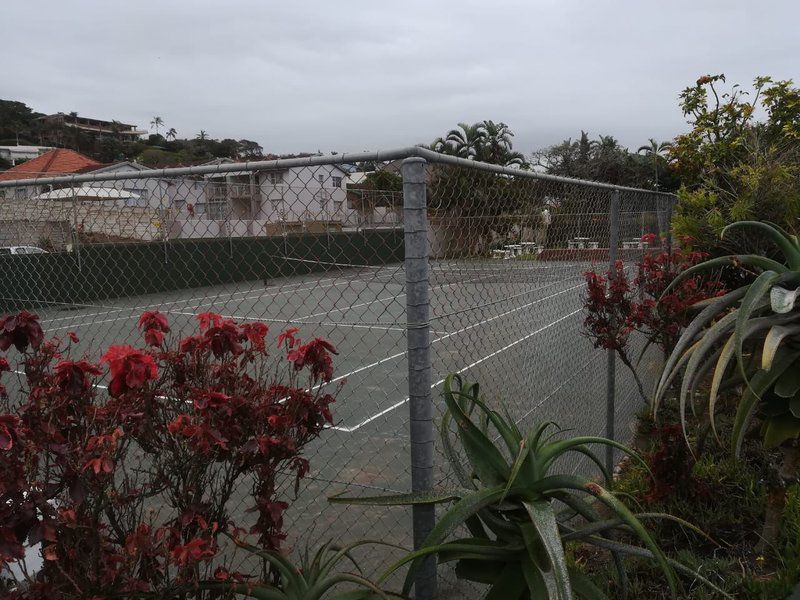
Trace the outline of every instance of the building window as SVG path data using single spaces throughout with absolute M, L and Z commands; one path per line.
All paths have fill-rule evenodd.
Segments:
M 319 184 L 322 185 L 324 182 L 325 177 L 322 173 L 317 176 Z
M 334 176 L 332 178 L 333 187 L 340 188 L 342 187 L 342 177 Z
M 213 220 L 227 220 L 229 212 L 227 202 L 211 201 L 206 203 L 205 212 L 206 218 Z
M 283 183 L 283 172 L 272 171 L 267 173 L 267 182 L 273 185 L 277 185 Z
M 14 194 L 15 200 L 24 200 L 26 197 L 25 188 L 15 188 L 15 192 Z

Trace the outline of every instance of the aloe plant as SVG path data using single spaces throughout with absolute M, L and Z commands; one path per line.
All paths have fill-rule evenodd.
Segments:
M 734 455 L 739 457 L 743 441 L 754 420 L 759 421 L 763 444 L 767 448 L 782 448 L 783 458 L 772 487 L 761 548 L 777 541 L 785 487 L 797 475 L 800 459 L 800 309 L 796 304 L 800 283 L 800 240 L 772 223 L 745 221 L 731 224 L 722 231 L 722 237 L 735 230 L 748 230 L 774 242 L 782 254 L 783 262 L 756 255 L 730 255 L 700 263 L 681 274 L 676 281 L 702 271 L 731 265 L 754 272 L 755 277 L 752 282 L 706 303 L 678 340 L 666 364 L 654 395 L 653 412 L 655 416 L 670 385 L 680 376 L 681 385 L 678 399 L 684 434 L 687 440 L 687 404 L 694 410 L 694 399 L 702 384 L 708 383 L 708 417 L 714 436 L 721 442 L 715 417 L 720 393 L 724 388 L 741 385 L 743 390 L 735 410 L 729 444 Z
M 278 581 L 274 583 L 243 581 L 208 581 L 199 583 L 199 587 L 204 590 L 231 593 L 260 600 L 318 600 L 324 598 L 331 600 L 360 600 L 370 598 L 379 598 L 386 600 L 399 595 L 383 590 L 364 576 L 356 561 L 352 558 L 351 551 L 358 547 L 373 544 L 392 546 L 383 542 L 365 540 L 338 547 L 329 542 L 322 545 L 312 554 L 307 551 L 301 555 L 299 564 L 295 565 L 289 558 L 277 552 L 258 548 L 235 539 L 235 544 L 262 560 L 278 577 Z M 347 559 L 355 568 L 357 573 L 338 571 L 339 563 Z M 341 585 L 348 586 L 345 591 L 333 592 L 334 588 Z
M 545 423 L 524 435 L 512 419 L 489 408 L 479 397 L 479 384 L 467 384 L 453 374 L 444 381 L 445 412 L 441 424 L 442 444 L 461 487 L 437 492 L 354 498 L 332 497 L 331 502 L 370 505 L 450 504 L 420 548 L 391 566 L 379 582 L 409 563 L 402 593 L 409 594 L 418 568 L 427 556 L 437 555 L 439 563 L 455 562 L 457 576 L 491 586 L 486 599 L 543 599 L 596 598 L 604 596 L 588 577 L 570 565 L 565 556 L 564 541 L 591 544 L 611 551 L 623 588 L 625 580 L 622 559 L 624 555 L 650 557 L 660 566 L 674 598 L 679 590 L 675 570 L 688 570 L 666 556 L 640 521 L 644 518 L 674 518 L 667 515 L 635 515 L 605 486 L 581 476 L 558 472 L 557 462 L 568 453 L 578 453 L 589 458 L 601 471 L 610 487 L 610 478 L 601 460 L 587 448 L 590 444 L 611 445 L 641 462 L 640 458 L 622 444 L 600 437 L 577 437 L 565 439 L 547 433 L 553 423 Z M 450 436 L 453 422 L 470 468 L 463 467 Z M 613 535 L 621 530 L 641 541 L 641 546 L 620 542 Z M 453 540 L 448 539 L 466 525 L 470 536 Z M 567 509 L 558 513 L 557 501 Z M 687 522 L 673 519 L 693 529 Z

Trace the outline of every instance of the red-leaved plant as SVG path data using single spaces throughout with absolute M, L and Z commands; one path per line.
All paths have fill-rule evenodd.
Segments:
M 636 274 L 633 278 L 627 273 L 623 260 L 616 261 L 614 268 L 601 274 L 593 270 L 584 273 L 587 285 L 584 307 L 586 313 L 583 332 L 592 340 L 594 347 L 614 350 L 622 361 L 632 372 L 643 398 L 647 398 L 630 355 L 630 334 L 635 331 L 644 333 L 648 346 L 655 343 L 667 354 L 671 351 L 681 331 L 691 320 L 691 307 L 697 302 L 726 292 L 719 281 L 697 277 L 687 277 L 665 295 L 664 291 L 680 273 L 706 258 L 705 253 L 689 252 L 679 248 L 668 252 L 646 252 L 634 267 Z M 652 248 L 657 237 L 653 234 L 646 234 L 642 239 Z
M 146 311 L 138 323 L 147 346 L 111 345 L 97 363 L 69 356 L 76 337 L 45 339 L 37 316 L 25 311 L 0 319 L 0 350 L 17 349 L 21 376 L 1 390 L 0 433 L 0 568 L 4 589 L 14 598 L 89 598 L 148 593 L 161 597 L 198 594 L 201 582 L 241 580 L 241 574 L 229 572 L 217 541 L 224 531 L 235 536 L 242 532 L 230 518 L 233 491 L 246 490 L 254 517 L 249 529 L 263 549 L 277 550 L 285 536 L 282 517 L 289 504 L 278 496 L 279 478 L 288 474 L 298 482 L 310 470 L 302 448 L 332 422 L 330 407 L 335 397 L 325 389 L 332 378 L 334 346 L 319 338 L 303 344 L 293 329 L 280 333 L 274 358 L 267 340 L 268 328 L 262 323 L 237 323 L 210 312 L 198 315 L 199 333 L 180 340 L 167 340 L 171 330 L 164 314 Z M 28 571 L 22 558 L 39 544 L 43 563 L 35 572 Z M 8 359 L 0 357 L 0 371 L 11 371 Z M 108 370 L 108 390 L 98 383 Z

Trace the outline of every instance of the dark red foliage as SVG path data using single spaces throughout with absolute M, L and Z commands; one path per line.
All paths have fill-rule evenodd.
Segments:
M 309 366 L 313 377 L 321 379 L 327 382 L 331 381 L 333 369 L 331 354 L 338 354 L 334 346 L 327 341 L 319 338 L 316 338 L 307 344 L 297 347 L 289 352 L 287 359 L 293 363 L 296 370 L 302 370 L 304 367 Z
M 116 345 L 110 347 L 101 358 L 101 362 L 108 363 L 112 378 L 108 393 L 112 396 L 117 397 L 131 390 L 139 390 L 149 381 L 157 379 L 157 367 L 152 356 L 144 351 L 138 351 L 128 345 Z
M 724 288 L 718 281 L 697 276 L 683 279 L 665 296 L 666 289 L 680 273 L 703 260 L 705 255 L 698 252 L 685 252 L 679 249 L 671 252 L 646 252 L 633 268 L 637 274 L 632 280 L 621 261 L 617 261 L 613 270 L 602 274 L 592 270 L 584 274 L 587 282 L 587 292 L 584 302 L 586 312 L 584 330 L 595 346 L 618 351 L 627 361 L 627 348 L 630 335 L 634 330 L 645 334 L 650 341 L 659 345 L 667 352 L 671 351 L 681 331 L 691 321 L 690 307 L 700 301 L 724 293 Z M 652 244 L 656 239 L 651 233 L 646 241 Z
M 682 498 L 705 499 L 710 498 L 710 491 L 707 485 L 695 477 L 692 472 L 696 461 L 684 439 L 681 424 L 669 424 L 655 430 L 653 434 L 655 445 L 653 450 L 645 454 L 645 459 L 653 476 L 651 480 L 651 486 L 646 498 L 650 502 L 660 502 L 675 495 Z
M 27 376 L 25 398 L 5 398 L 0 417 L 0 568 L 24 557 L 26 546 L 40 544 L 44 564 L 24 597 L 37 598 L 107 597 L 148 593 L 160 597 L 174 597 L 179 590 L 194 589 L 199 580 L 242 581 L 250 578 L 219 565 L 218 537 L 223 531 L 241 532 L 228 513 L 233 494 L 249 486 L 253 517 L 248 529 L 266 549 L 276 550 L 285 538 L 283 516 L 289 504 L 278 495 L 278 474 L 293 474 L 296 487 L 311 467 L 302 455 L 304 446 L 332 422 L 330 407 L 335 397 L 321 389 L 332 378 L 334 346 L 319 338 L 301 346 L 296 329 L 283 332 L 278 347 L 283 351 L 273 359 L 266 347 L 267 327 L 264 323 L 240 324 L 210 312 L 198 315 L 200 333 L 167 345 L 164 335 L 171 331 L 165 315 L 149 311 L 138 320 L 147 348 L 111 345 L 99 361 L 108 367 L 110 381 L 107 394 L 95 383 L 105 371 L 87 358 L 70 359 L 69 346 L 56 339 L 45 341 L 35 315 L 25 313 L 1 319 L 4 350 L 14 346 L 22 353 L 19 371 Z M 0 357 L 0 373 L 12 369 L 7 357 Z M 165 506 L 163 514 L 148 512 L 150 506 Z
M 39 316 L 24 310 L 16 314 L 3 316 L 0 320 L 0 350 L 6 351 L 13 345 L 19 352 L 23 352 L 30 346 L 35 349 L 38 349 L 42 342 L 44 337 L 43 331 L 39 322 Z

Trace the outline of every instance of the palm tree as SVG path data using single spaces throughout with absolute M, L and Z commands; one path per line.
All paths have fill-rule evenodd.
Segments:
M 196 137 L 196 139 L 200 141 L 204 141 L 208 139 L 208 135 L 206 131 L 202 130 L 201 129 L 199 133 Z
M 156 135 L 160 134 L 159 133 L 159 128 L 163 126 L 164 124 L 163 119 L 159 116 L 154 116 L 150 123 L 151 129 L 154 128 L 156 131 Z
M 166 139 L 171 140 L 175 140 L 177 135 L 175 128 L 171 128 L 167 131 L 166 135 Z
M 663 142 L 659 143 L 651 137 L 649 140 L 649 144 L 641 146 L 637 151 L 638 154 L 643 154 L 652 158 L 654 171 L 654 186 L 657 190 L 659 186 L 658 181 L 658 167 L 659 159 L 664 157 L 667 151 L 672 147 L 672 143 L 668 142 Z
M 484 145 L 486 141 L 486 134 L 483 123 L 476 123 L 472 125 L 464 123 L 459 123 L 458 128 L 450 131 L 446 136 L 445 141 L 453 145 L 456 155 L 465 158 L 475 158 L 482 153 Z
M 485 142 L 481 149 L 482 151 L 478 158 L 484 161 L 505 166 L 515 166 L 522 167 L 527 164 L 525 157 L 522 153 L 513 151 L 513 146 L 511 138 L 515 135 L 504 122 L 496 123 L 491 120 L 486 120 L 481 124 L 485 133 Z

